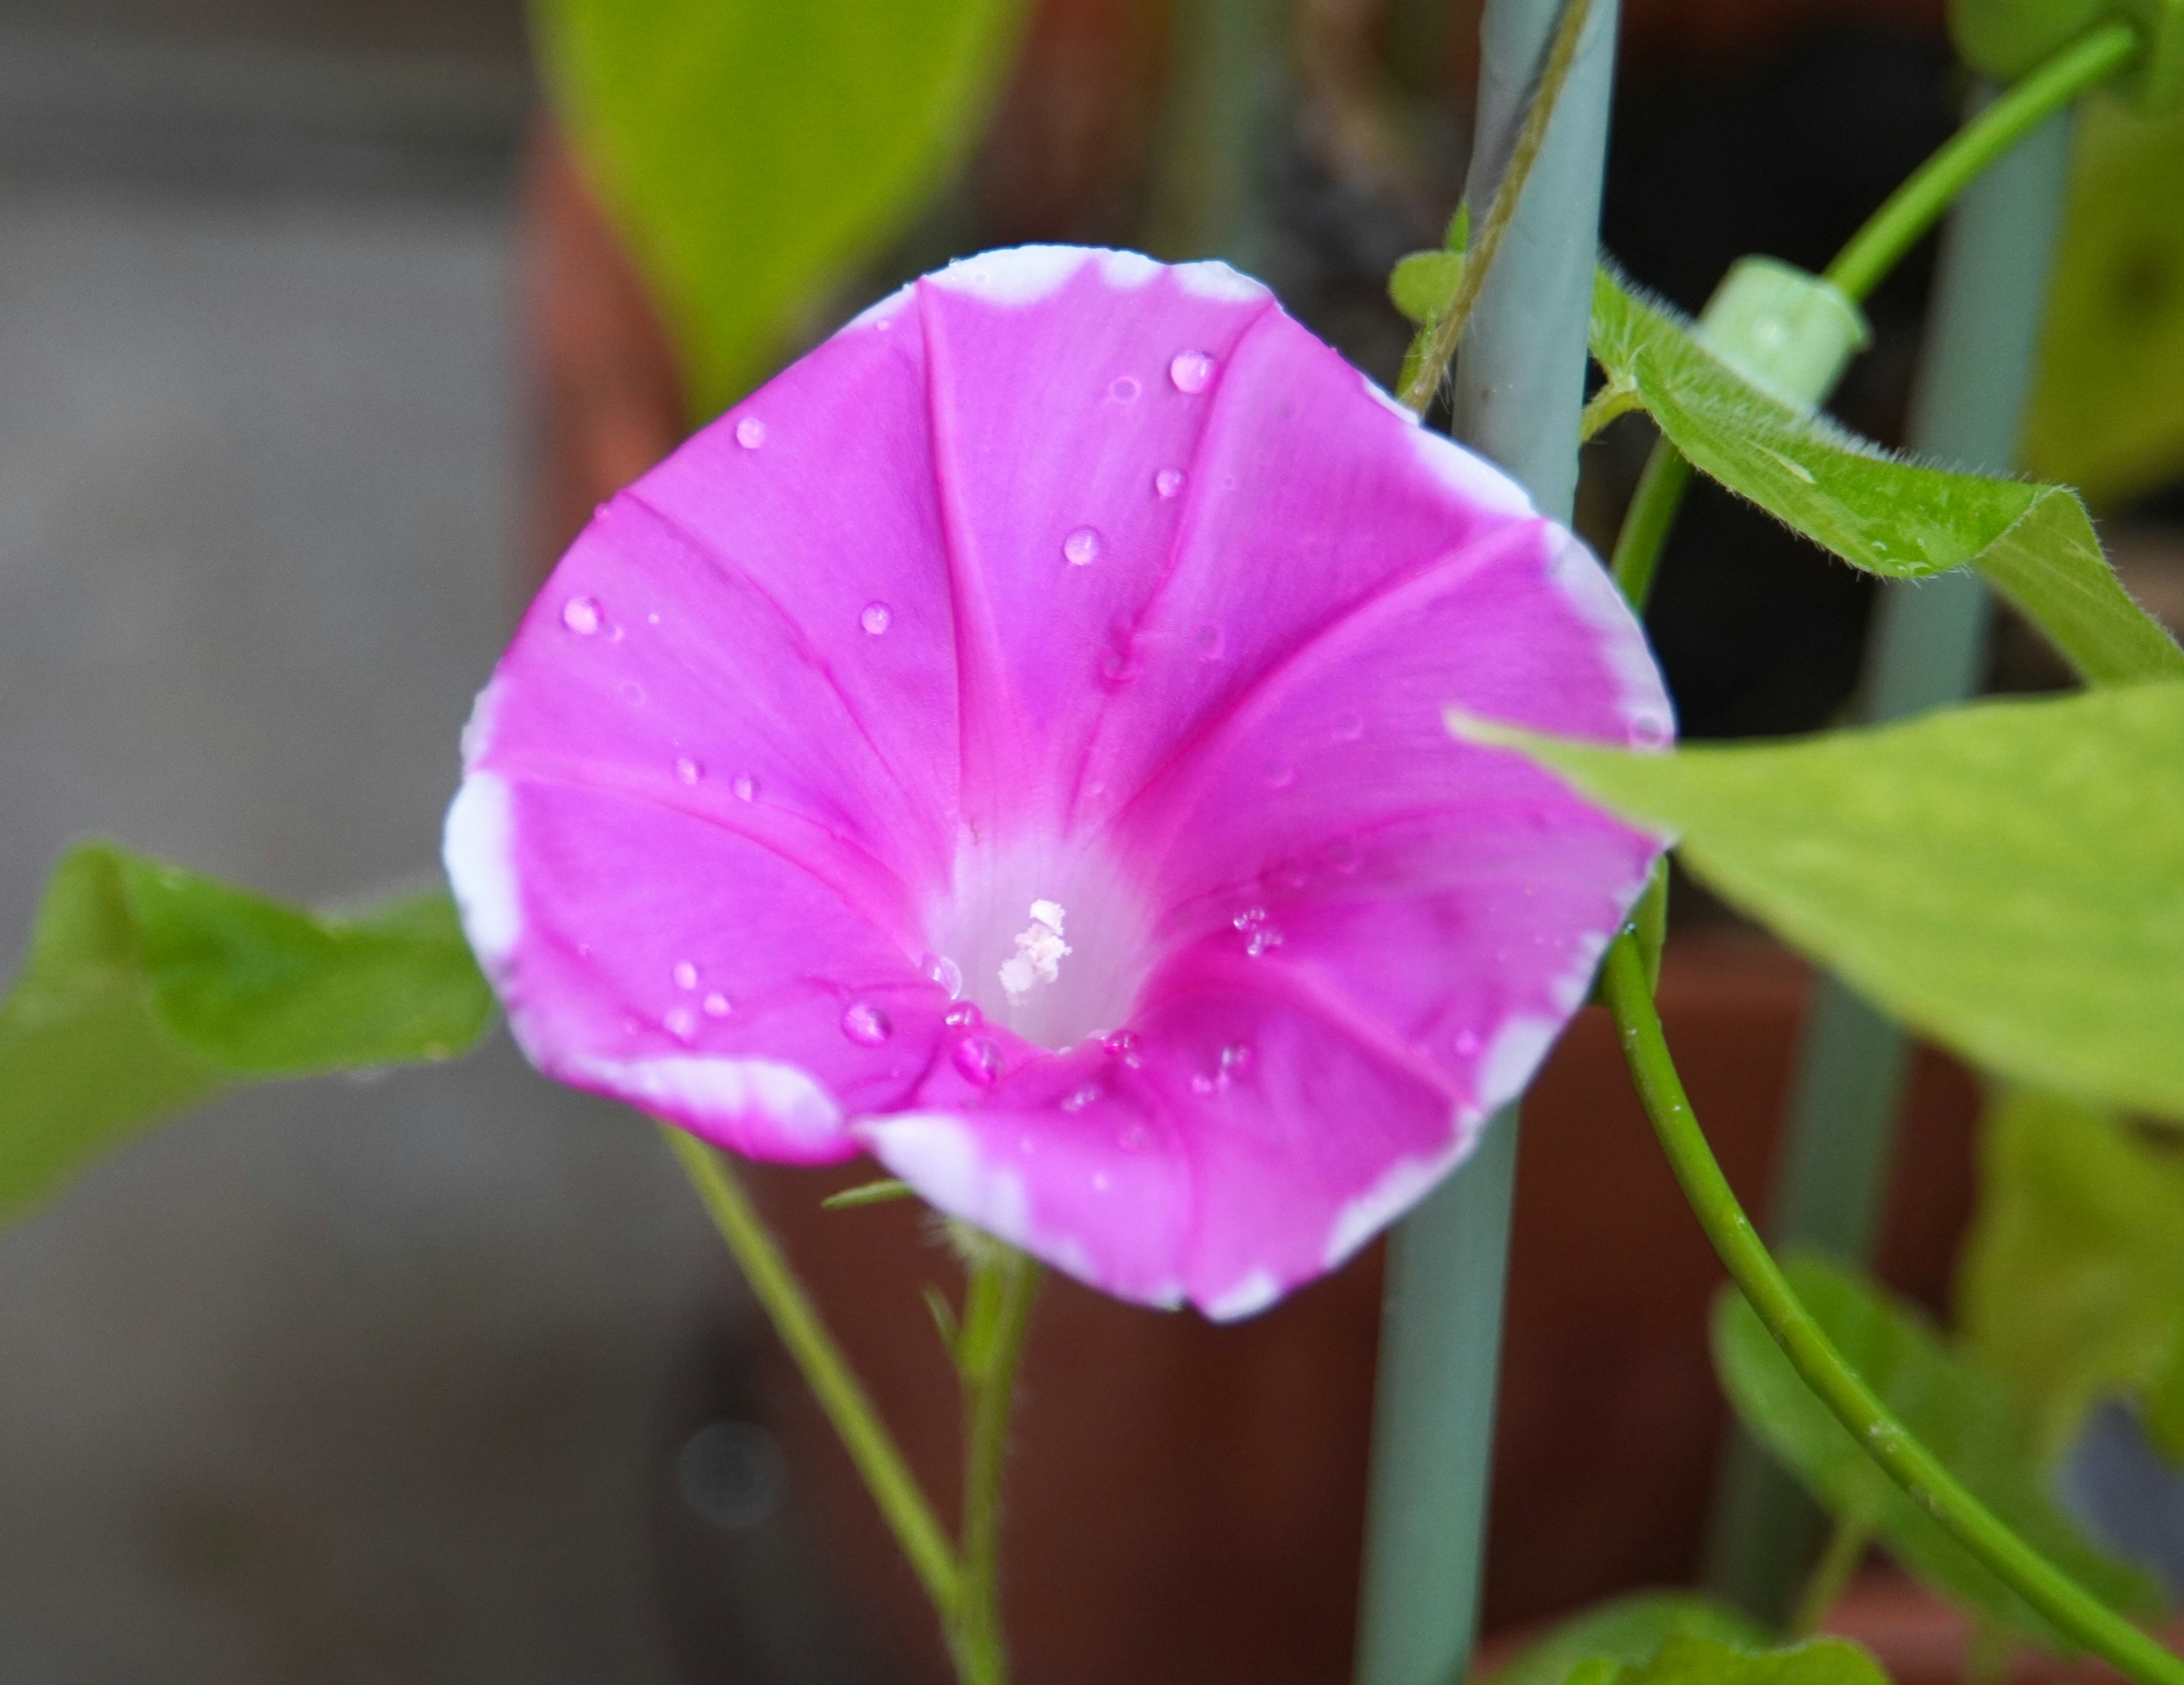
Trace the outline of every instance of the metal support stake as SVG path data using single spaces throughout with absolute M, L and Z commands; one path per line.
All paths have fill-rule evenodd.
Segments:
M 2005 472 L 2016 459 L 2066 187 L 2071 121 L 2063 112 L 2035 131 L 1963 194 L 1947 227 L 1910 426 L 1912 448 L 1950 466 Z M 1903 1033 L 1839 982 L 1827 977 L 1816 990 L 1795 1071 L 1770 1228 L 1778 1248 L 1814 1248 L 1856 1264 L 1869 1260 L 1886 1187 L 1908 1054 Z M 1912 715 L 1970 696 L 1981 680 L 1989 620 L 1986 592 L 1975 576 L 1962 571 L 1925 582 L 1892 581 L 1883 587 L 1869 642 L 1862 717 L 1875 723 Z M 1767 1620 L 1785 1615 L 1817 1538 L 1817 1514 L 1786 1475 L 1740 1434 L 1725 1462 L 1708 1549 L 1708 1586 Z M 1992 96 L 1981 88 L 1972 110 Z
M 1359 1685 L 1459 1685 L 1467 1668 L 1477 1626 L 1509 1227 L 1517 1158 L 1517 1120 L 1512 1107 L 1493 1119 L 1474 1156 L 1403 1222 L 1391 1241 L 1383 1326 L 1357 1666 Z M 1615 36 L 1615 0 L 1594 0 L 1579 51 L 1513 224 L 1466 331 L 1452 409 L 1456 437 L 1502 464 L 1529 488 L 1541 511 L 1566 520 L 1572 509 Z M 1488 0 L 1482 20 L 1482 61 L 1476 142 L 1466 198 L 1482 215 L 1507 160 L 1561 12 L 1561 0 Z

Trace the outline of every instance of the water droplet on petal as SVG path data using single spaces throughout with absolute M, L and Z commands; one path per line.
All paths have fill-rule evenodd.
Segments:
M 1141 664 L 1134 648 L 1111 649 L 1102 660 L 1100 672 L 1103 681 L 1111 687 L 1118 688 L 1134 680 L 1141 670 Z
M 843 1032 L 849 1039 L 861 1046 L 877 1047 L 886 1042 L 892 1036 L 893 1027 L 891 1020 L 883 1010 L 870 1003 L 856 1002 L 845 1009 L 840 1020 Z
M 767 437 L 767 428 L 763 420 L 754 415 L 746 415 L 737 422 L 734 431 L 738 443 L 744 448 L 755 450 L 763 446 Z
M 1177 354 L 1172 360 L 1169 368 L 1170 379 L 1177 389 L 1187 394 L 1195 394 L 1203 391 L 1212 381 L 1216 365 L 1215 359 L 1203 351 L 1186 351 Z
M 1117 1139 L 1117 1145 L 1123 1153 L 1133 1154 L 1142 1151 L 1152 1143 L 1153 1137 L 1150 1130 L 1141 1124 L 1133 1122 L 1119 1132 Z
M 1364 728 L 1362 715 L 1353 710 L 1345 710 L 1335 715 L 1332 725 L 1333 734 L 1336 740 L 1346 742 L 1357 741 L 1362 737 Z
M 1073 1114 L 1083 1110 L 1102 1097 L 1102 1090 L 1096 1082 L 1088 1082 L 1072 1091 L 1061 1101 L 1061 1107 L 1064 1111 Z
M 983 1023 L 983 1011 L 974 1002 L 959 1001 L 949 1008 L 944 1015 L 944 1021 L 951 1027 L 961 1029 L 975 1029 Z
M 686 786 L 695 786 L 704 776 L 704 769 L 699 762 L 688 757 L 679 757 L 675 763 L 675 775 L 678 781 Z
M 1097 559 L 1102 551 L 1102 540 L 1097 531 L 1089 526 L 1073 530 L 1064 540 L 1062 548 L 1064 557 L 1072 565 L 1084 566 Z
M 649 611 L 647 616 L 648 624 L 657 626 L 661 621 L 661 617 L 658 611 Z
M 867 634 L 877 637 L 885 633 L 892 623 L 892 609 L 887 603 L 877 600 L 866 604 L 861 612 L 859 619 L 861 628 Z
M 1223 1073 L 1240 1078 L 1250 1073 L 1256 1065 L 1256 1051 L 1249 1043 L 1240 1041 L 1228 1044 L 1221 1051 L 1220 1062 Z
M 1212 1094 L 1217 1086 L 1216 1078 L 1211 1074 L 1204 1072 L 1195 1073 L 1190 1079 L 1190 1086 L 1194 1093 L 1202 1096 Z
M 1141 1063 L 1138 1052 L 1139 1039 L 1135 1032 L 1124 1029 L 1109 1035 L 1102 1039 L 1102 1047 L 1110 1055 L 1121 1059 L 1127 1066 L 1136 1069 Z
M 1248 931 L 1264 924 L 1268 917 L 1267 909 L 1260 906 L 1251 906 L 1236 914 L 1232 920 L 1233 926 L 1240 931 Z
M 757 781 L 750 774 L 738 774 L 732 781 L 732 791 L 738 799 L 747 804 L 754 802 L 759 788 Z
M 623 680 L 617 687 L 618 692 L 624 700 L 632 706 L 642 706 L 647 699 L 647 694 L 643 686 L 633 680 Z
M 687 991 L 694 989 L 699 981 L 699 970 L 694 963 L 686 959 L 676 963 L 672 969 L 673 981 L 677 987 Z
M 963 985 L 963 975 L 960 966 L 954 959 L 944 955 L 928 954 L 924 960 L 922 968 L 925 976 L 944 989 L 952 1000 L 961 995 Z
M 1286 762 L 1276 760 L 1267 763 L 1262 770 L 1262 780 L 1268 787 L 1273 789 L 1284 789 L 1294 783 L 1296 776 L 1294 766 Z
M 1212 662 L 1220 659 L 1225 650 L 1225 633 L 1221 626 L 1209 623 L 1199 626 L 1194 637 L 1194 647 L 1201 662 Z
M 571 597 L 565 603 L 561 613 L 562 622 L 568 630 L 579 635 L 588 637 L 596 633 L 603 622 L 601 608 L 597 600 L 589 596 Z
M 668 1031 L 678 1039 L 687 1043 L 694 1037 L 697 1027 L 696 1015 L 687 1007 L 678 1006 L 669 1010 L 664 1016 L 664 1023 Z
M 1644 709 L 1633 715 L 1628 723 L 1629 740 L 1634 747 L 1643 748 L 1659 748 L 1671 739 L 1672 727 L 1667 717 L 1656 710 Z
M 1000 1050 L 990 1039 L 978 1036 L 958 1043 L 952 1056 L 955 1066 L 964 1078 L 976 1086 L 983 1087 L 992 1086 L 1000 1073 L 1003 1060 Z
M 716 1019 L 725 1018 L 732 1013 L 732 1003 L 725 994 L 716 991 L 707 993 L 701 1003 L 701 1009 L 707 1016 Z
M 1134 376 L 1124 375 L 1115 380 L 1109 387 L 1109 395 L 1117 401 L 1126 403 L 1133 402 L 1139 396 L 1141 390 L 1140 383 Z
M 1355 842 L 1346 837 L 1338 837 L 1329 843 L 1323 852 L 1323 859 L 1330 869 L 1340 875 L 1348 876 L 1358 871 L 1361 863 L 1360 853 Z
M 1246 940 L 1246 953 L 1249 957 L 1256 958 L 1283 944 L 1284 938 L 1280 931 L 1269 926 L 1261 925 L 1251 930 Z
M 1156 494 L 1162 498 L 1173 498 L 1178 495 L 1184 486 L 1185 476 L 1182 470 L 1172 468 L 1159 470 L 1155 476 L 1154 484 Z

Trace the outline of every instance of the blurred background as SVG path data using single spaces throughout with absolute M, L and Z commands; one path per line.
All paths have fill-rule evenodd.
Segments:
M 52 857 L 93 831 L 298 900 L 342 898 L 431 876 L 460 723 L 523 599 L 595 502 L 670 448 L 705 402 L 634 263 L 543 105 L 519 0 L 0 0 L 0 930 L 17 953 Z M 0 1237 L 0 1678 L 9 1684 L 822 1681 L 889 1685 L 933 1677 L 926 1619 L 648 1124 L 532 1077 L 503 1037 L 450 1069 L 253 1091 L 147 1137 Z M 923 209 L 793 311 L 777 359 L 904 276 L 980 247 L 1050 238 L 1234 255 L 1384 383 L 1407 336 L 1384 291 L 1395 258 L 1437 240 L 1462 179 L 1477 8 L 1459 0 L 1037 0 L 982 136 Z M 1058 1285 L 1034 1336 L 1012 1532 L 1011 1611 L 1027 1681 L 1337 1679 L 1349 1658 L 1379 1278 L 1373 1257 L 1240 1329 L 1123 1311 Z M 1715 1272 L 1645 1139 L 1603 1025 L 1583 1020 L 1528 1104 L 1487 1621 L 1506 1629 L 1617 1588 L 1690 1578 L 1721 1424 L 1702 1331 Z M 1636 278 L 1695 310 L 1733 258 L 1756 250 L 1816 266 L 1949 130 L 1962 97 L 1936 0 L 1632 0 L 1611 150 L 1605 242 Z M 1870 583 L 1704 487 L 1670 548 L 1652 620 L 1688 732 L 1723 737 L 1814 728 L 1855 691 Z M 1796 964 L 1689 891 L 1664 996 L 1695 1093 L 1748 1197 L 1761 1197 L 1806 977 Z M 916 1288 L 949 1267 L 900 1209 L 817 1217 L 821 1176 L 772 1176 L 766 1195 L 933 1479 L 947 1478 L 954 1403 Z M 1922 1054 L 1880 1265 L 1886 1279 L 1938 1306 L 1972 1194 L 1970 1078 Z M 2103 533 L 2143 599 L 2184 616 L 2184 503 L 2155 449 L 2106 488 Z M 1875 339 L 1834 407 L 1861 431 L 1900 437 L 1931 253 L 1875 298 Z M 1588 451 L 1580 522 L 1606 542 L 1649 438 L 1634 419 Z M 2174 242 L 2116 268 L 2119 309 L 2172 322 L 2184 278 Z M 1992 681 L 2025 689 L 2064 680 L 2030 637 L 2001 629 Z

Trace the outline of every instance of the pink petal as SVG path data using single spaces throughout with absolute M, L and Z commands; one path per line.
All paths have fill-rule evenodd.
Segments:
M 1460 1159 L 1492 1108 L 1519 1092 L 1571 1012 L 1658 848 L 1510 755 L 1455 742 L 1444 709 L 1620 742 L 1663 742 L 1670 715 L 1644 640 L 1596 562 L 1494 470 L 1415 425 L 1250 282 L 1217 264 L 1168 270 L 1130 254 L 1046 247 L 987 254 L 920 282 L 869 312 L 604 509 L 534 606 L 479 706 L 447 851 L 470 930 L 527 1051 L 550 1074 L 622 1096 L 755 1156 L 811 1160 L 870 1148 L 933 1201 L 1123 1297 L 1241 1315 L 1341 1260 Z M 1060 934 L 1029 918 L 1051 903 L 1068 915 Z

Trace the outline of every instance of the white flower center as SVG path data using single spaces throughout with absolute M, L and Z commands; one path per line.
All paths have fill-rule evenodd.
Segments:
M 998 967 L 999 979 L 1013 1004 L 1041 983 L 1054 984 L 1059 982 L 1059 961 L 1072 951 L 1061 937 L 1065 910 L 1058 903 L 1046 899 L 1034 900 L 1029 908 L 1030 927 L 1014 937 L 1016 954 Z

